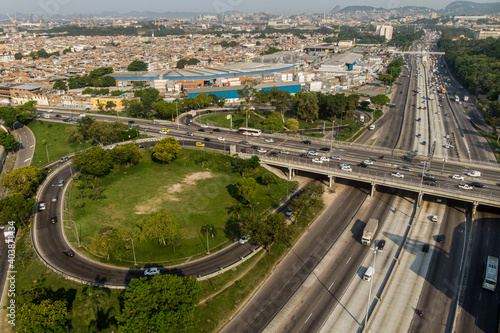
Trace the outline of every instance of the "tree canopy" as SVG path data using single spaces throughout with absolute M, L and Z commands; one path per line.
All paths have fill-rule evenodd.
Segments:
M 110 153 L 99 146 L 82 151 L 83 152 L 77 152 L 73 158 L 73 162 L 75 169 L 79 170 L 83 173 L 92 175 L 97 177 L 101 177 L 106 175 L 110 173 L 112 169 L 114 164 Z
M 144 278 L 136 279 L 132 279 L 124 294 L 123 308 L 120 314 L 116 317 L 119 324 L 118 332 L 122 333 L 135 332 L 185 332 L 195 330 L 199 319 L 195 316 L 195 307 L 199 301 L 201 296 L 201 288 L 197 280 L 191 277 L 181 277 L 173 275 L 161 275 L 159 274 L 148 280 Z
M 248 204 L 254 201 L 256 194 L 257 186 L 257 182 L 254 178 L 250 177 L 243 177 L 237 182 L 236 187 L 238 194 L 238 195 L 243 201 L 243 202 Z
M 127 67 L 127 71 L 147 71 L 148 67 L 148 64 L 142 61 L 138 60 L 133 60 Z
M 13 193 L 20 193 L 25 196 L 29 197 L 34 195 L 38 187 L 46 176 L 48 171 L 35 167 L 31 166 L 23 166 L 25 167 L 18 168 L 3 176 L 2 181 L 2 186 L 6 187 Z
M 24 226 L 29 224 L 32 211 L 35 203 L 35 199 L 31 197 L 26 197 L 20 193 L 14 193 L 0 199 L 0 221 L 15 221 L 17 226 Z
M 173 137 L 169 137 L 163 139 L 157 143 L 153 149 L 153 153 L 152 156 L 154 160 L 163 163 L 169 163 L 178 157 L 181 149 L 179 142 Z
M 170 214 L 166 212 L 158 212 L 152 214 L 138 222 L 138 226 L 140 229 L 138 236 L 141 241 L 152 240 L 159 244 L 172 246 L 175 252 L 175 246 L 180 242 L 179 225 L 177 220 Z

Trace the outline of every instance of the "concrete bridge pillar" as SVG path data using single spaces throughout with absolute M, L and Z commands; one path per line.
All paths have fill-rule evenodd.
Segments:
M 373 196 L 374 194 L 376 184 L 373 182 L 371 183 L 370 196 Z
M 291 180 L 294 175 L 293 173 L 293 169 L 292 167 L 288 167 L 288 180 Z
M 474 200 L 472 209 L 472 213 L 473 215 L 476 211 L 478 206 L 478 202 L 476 201 L 475 202 Z
M 332 175 L 330 175 L 328 176 L 329 180 L 329 187 L 331 188 L 334 182 L 334 179 Z
M 417 201 L 417 207 L 419 207 L 421 203 L 423 195 L 422 191 L 421 190 L 418 194 Z

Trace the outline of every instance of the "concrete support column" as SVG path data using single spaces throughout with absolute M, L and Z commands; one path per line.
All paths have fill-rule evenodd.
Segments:
M 370 196 L 373 196 L 374 194 L 374 192 L 376 184 L 373 182 L 371 183 Z
M 330 175 L 328 176 L 329 180 L 329 187 L 331 188 L 334 182 L 334 180 L 333 176 Z
M 292 174 L 293 172 L 293 168 L 289 167 L 288 168 L 288 180 L 291 180 L 293 176 Z
M 417 201 L 417 207 L 419 207 L 421 203 L 423 195 L 424 194 L 420 191 L 418 194 Z
M 475 202 L 474 200 L 472 209 L 472 213 L 473 215 L 476 211 L 478 206 L 478 202 L 476 201 Z

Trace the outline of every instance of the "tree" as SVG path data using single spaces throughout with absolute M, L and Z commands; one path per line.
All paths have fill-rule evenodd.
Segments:
M 236 185 L 237 192 L 239 196 L 242 200 L 248 204 L 249 204 L 255 199 L 257 187 L 257 183 L 255 179 L 251 177 L 244 177 L 240 179 Z
M 161 97 L 159 96 L 159 92 L 157 89 L 153 88 L 147 88 L 138 91 L 134 91 L 134 96 L 136 97 L 140 97 L 141 102 L 143 107 L 143 112 L 149 113 L 152 109 L 154 103 L 161 100 Z
M 19 144 L 13 135 L 0 130 L 0 145 L 4 147 L 7 150 L 12 150 L 16 148 Z
M 127 70 L 128 71 L 147 71 L 148 69 L 148 64 L 142 61 L 138 60 L 134 60 L 128 65 Z
M 143 155 L 142 152 L 136 144 L 130 143 L 131 144 L 121 145 L 116 147 L 110 151 L 112 160 L 116 164 L 127 166 L 128 165 L 134 165 L 138 164 Z
M 107 101 L 105 107 L 105 109 L 111 112 L 116 108 L 117 104 L 115 102 L 111 101 Z
M 194 331 L 197 325 L 198 318 L 195 315 L 195 308 L 201 297 L 201 287 L 196 279 L 191 277 L 182 277 L 168 274 L 164 275 L 158 274 L 148 281 L 146 278 L 134 279 L 131 280 L 129 286 L 125 291 L 122 311 L 116 318 L 119 324 L 118 333 L 139 332 L 183 332 Z
M 283 214 L 270 214 L 266 219 L 260 218 L 247 221 L 243 229 L 243 234 L 249 235 L 251 239 L 259 243 L 269 252 L 270 252 L 271 247 L 274 242 L 289 245 L 291 237 L 291 228 L 287 225 L 286 220 Z
M 156 102 L 153 105 L 153 109 L 157 111 L 159 118 L 166 119 L 173 119 L 177 112 L 176 109 L 176 104 L 171 102 L 167 102 L 163 100 Z
M 316 94 L 312 92 L 298 92 L 294 97 L 295 102 L 294 107 L 296 113 L 299 118 L 311 123 L 318 118 L 319 112 L 318 100 Z
M 33 211 L 35 200 L 34 198 L 26 198 L 23 194 L 19 193 L 14 193 L 0 199 L 0 221 L 14 221 L 19 226 L 25 226 L 29 224 L 32 211 Z
M 176 219 L 170 214 L 166 212 L 156 212 L 138 222 L 138 226 L 140 229 L 138 236 L 141 241 L 152 240 L 159 244 L 168 245 L 172 245 L 175 253 L 175 245 L 180 241 L 179 225 Z
M 66 332 L 66 322 L 68 318 L 67 305 L 65 301 L 58 300 L 54 301 L 46 299 L 37 304 L 28 302 L 20 304 L 21 305 L 17 308 L 16 319 L 16 324 L 19 328 L 18 332 L 22 333 L 41 332 L 50 332 L 59 333 Z
M 98 316 L 103 313 L 103 309 L 109 305 L 109 296 L 105 289 L 99 287 L 89 286 L 84 288 L 82 291 L 77 293 L 72 305 L 72 317 L 82 324 L 86 327 L 93 327 L 99 331 L 98 322 Z
M 14 56 L 14 57 L 16 60 L 20 60 L 24 57 L 23 56 L 22 54 L 18 52 L 19 53 L 15 53 Z
M 54 89 L 67 91 L 68 89 L 67 85 L 65 80 L 59 79 L 57 79 L 54 81 L 53 88 Z
M 181 148 L 179 142 L 173 137 L 169 137 L 163 139 L 157 143 L 153 149 L 153 153 L 152 156 L 154 160 L 163 163 L 169 163 L 176 159 L 180 153 Z
M 137 99 L 132 99 L 132 100 L 123 102 L 125 111 L 126 111 L 133 117 L 139 117 L 144 115 L 145 114 L 142 103 Z
M 271 131 L 281 131 L 283 128 L 283 122 L 278 113 L 271 113 L 267 115 L 267 117 L 263 120 L 262 124 L 264 129 Z
M 270 92 L 270 103 L 275 109 L 275 111 L 279 112 L 281 115 L 282 120 L 283 124 L 285 122 L 284 117 L 285 112 L 288 110 L 291 105 L 291 96 L 289 92 L 275 88 L 272 88 Z
M 288 129 L 292 132 L 297 132 L 299 128 L 299 121 L 295 119 L 291 118 L 289 120 L 288 118 L 286 125 Z
M 94 121 L 87 131 L 88 137 L 90 139 L 97 140 L 102 143 L 105 144 L 111 143 L 119 141 L 121 134 L 125 132 L 129 129 L 127 125 L 121 122 L 98 121 Z
M 375 96 L 370 99 L 372 104 L 379 105 L 383 106 L 390 102 L 390 98 L 383 94 L 380 94 Z
M 42 182 L 47 175 L 47 171 L 36 167 L 30 166 L 26 166 L 19 168 L 15 169 L 11 172 L 3 176 L 2 181 L 2 186 L 7 188 L 13 193 L 20 193 L 27 197 L 31 197 L 36 191 L 38 187 Z
M 78 125 L 78 129 L 84 140 L 88 140 L 90 137 L 89 130 L 92 125 L 95 121 L 92 117 L 86 116 L 77 120 Z
M 94 147 L 81 152 L 76 153 L 73 159 L 73 163 L 75 168 L 83 173 L 89 174 L 97 177 L 101 177 L 106 175 L 110 173 L 113 167 L 113 161 L 109 152 L 99 147 Z
M 130 242 L 128 242 L 129 235 L 123 232 L 118 229 L 109 229 L 108 231 L 96 233 L 92 238 L 90 246 L 91 251 L 99 255 L 103 256 L 107 256 L 107 260 L 110 260 L 111 255 L 115 258 L 121 259 L 130 252 Z
M 364 110 L 368 110 L 368 108 L 371 103 L 369 100 L 364 100 L 366 101 L 362 101 L 360 104 L 362 109 Z
M 268 190 L 269 189 L 269 185 L 272 184 L 276 183 L 276 178 L 273 174 L 269 173 L 267 173 L 262 176 L 262 183 L 267 186 Z
M 379 79 L 385 83 L 387 85 L 389 85 L 392 81 L 393 83 L 393 76 L 390 74 L 384 74 L 380 75 Z

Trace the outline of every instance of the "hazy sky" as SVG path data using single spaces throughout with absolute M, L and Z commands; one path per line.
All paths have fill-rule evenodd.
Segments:
M 275 14 L 322 13 L 328 12 L 337 5 L 344 7 L 351 5 L 370 5 L 376 7 L 390 8 L 411 5 L 442 9 L 454 0 L 437 1 L 433 0 L 419 0 L 415 1 L 405 0 L 359 0 L 353 1 L 327 0 L 316 0 L 312 1 L 302 0 L 182 0 L 84 0 L 32 0 L 10 1 L 2 0 L 2 13 L 27 13 L 31 11 L 45 16 L 75 14 L 96 14 L 106 11 L 115 11 L 119 13 L 124 13 L 130 11 L 146 11 L 163 12 L 167 11 L 178 12 L 182 11 L 189 12 L 209 12 L 218 13 L 230 10 L 234 10 L 242 12 L 267 12 Z M 496 2 L 499 0 L 487 0 L 479 2 Z

